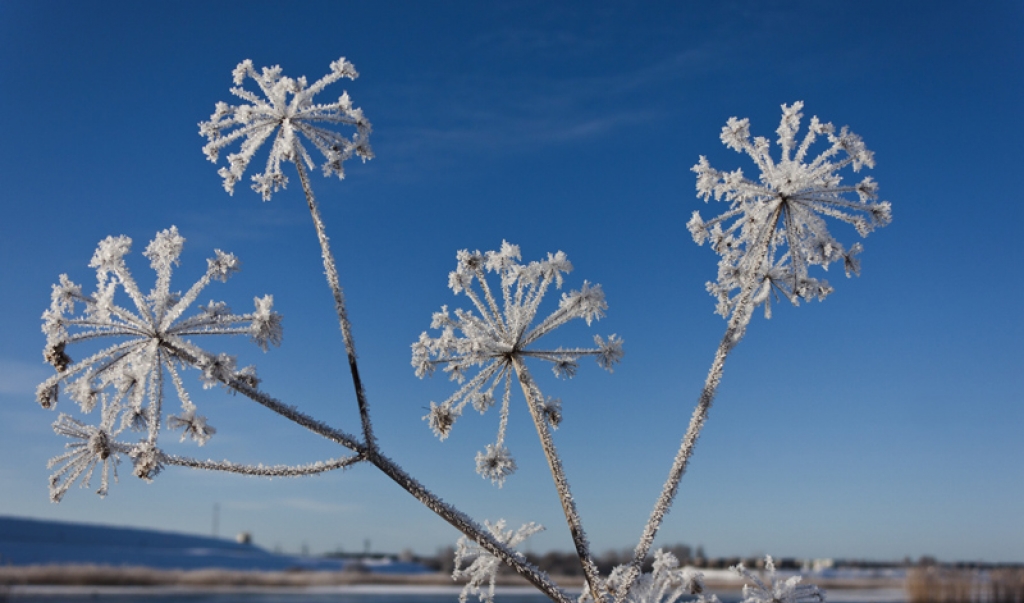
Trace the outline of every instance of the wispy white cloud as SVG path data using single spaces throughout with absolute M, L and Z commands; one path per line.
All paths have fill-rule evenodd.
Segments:
M 451 115 L 452 119 L 426 124 L 412 120 L 397 124 L 382 122 L 378 129 L 387 136 L 388 153 L 418 158 L 437 156 L 439 150 L 519 152 L 540 146 L 584 142 L 621 134 L 629 129 L 657 123 L 674 108 L 677 99 L 667 98 L 660 90 L 689 78 L 695 78 L 713 69 L 722 59 L 723 50 L 715 43 L 679 52 L 633 70 L 604 71 L 578 76 L 495 73 L 473 73 L 455 77 L 446 74 L 443 96 L 439 95 L 437 81 L 410 81 L 395 86 L 391 94 L 394 98 L 414 98 L 421 104 L 444 103 L 445 110 L 429 112 L 435 115 Z M 419 115 L 423 111 L 407 111 L 406 115 Z
M 358 509 L 358 505 L 350 504 L 341 504 L 296 497 L 274 499 L 257 501 L 253 500 L 247 500 L 225 501 L 222 505 L 226 508 L 248 511 L 260 511 L 286 509 L 306 512 L 331 514 L 340 513 L 347 513 Z
M 0 358 L 0 394 L 12 394 L 17 395 L 34 393 L 38 384 L 45 380 L 52 373 L 41 361 L 37 364 L 18 360 Z

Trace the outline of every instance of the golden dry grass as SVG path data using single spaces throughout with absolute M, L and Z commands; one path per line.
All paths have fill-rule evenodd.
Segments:
M 985 570 L 932 566 L 930 567 L 912 568 L 907 572 L 906 587 L 909 603 L 1024 603 L 1024 568 L 1006 568 Z

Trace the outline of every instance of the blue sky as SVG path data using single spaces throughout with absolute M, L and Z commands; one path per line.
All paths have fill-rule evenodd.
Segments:
M 558 381 L 538 365 L 544 393 L 562 398 L 565 420 L 556 438 L 595 550 L 633 546 L 664 479 L 724 326 L 703 286 L 715 276 L 716 255 L 694 244 L 684 225 L 694 209 L 713 215 L 695 195 L 691 167 L 703 153 L 720 170 L 754 166 L 718 141 L 728 117 L 750 117 L 753 133 L 774 138 L 782 103 L 805 100 L 805 114 L 852 127 L 875 153 L 881 197 L 893 202 L 893 224 L 866 239 L 861 278 L 829 274 L 836 291 L 826 302 L 780 307 L 769 322 L 758 316 L 729 363 L 716 405 L 659 542 L 702 544 L 710 555 L 769 553 L 778 556 L 1024 560 L 1024 410 L 1020 169 L 1024 128 L 1024 10 L 1018 2 L 546 3 L 303 3 L 76 3 L 0 2 L 0 112 L 4 117 L 0 201 L 0 514 L 209 532 L 214 504 L 221 505 L 221 535 L 250 530 L 259 544 L 288 551 L 407 547 L 426 553 L 456 541 L 457 533 L 368 466 L 311 479 L 263 480 L 169 469 L 150 485 L 133 477 L 127 462 L 106 500 L 75 487 L 60 505 L 48 503 L 46 461 L 63 448 L 32 391 L 47 376 L 39 318 L 59 273 L 89 284 L 91 251 L 108 234 L 134 238 L 133 272 L 144 282 L 152 276 L 139 252 L 155 232 L 176 224 L 187 241 L 175 283 L 183 289 L 198 277 L 215 247 L 242 258 L 243 273 L 206 291 L 243 309 L 254 296 L 272 293 L 285 322 L 284 343 L 266 354 L 242 340 L 208 343 L 257 365 L 267 391 L 330 423 L 355 431 L 357 419 L 315 239 L 297 182 L 268 204 L 242 186 L 229 198 L 202 152 L 197 127 L 228 94 L 233 67 L 244 58 L 318 79 L 340 55 L 354 62 L 362 77 L 327 89 L 328 98 L 346 89 L 373 123 L 374 161 L 348 164 L 346 181 L 314 180 L 346 290 L 377 432 L 385 452 L 443 497 L 481 520 L 538 521 L 549 528 L 528 544 L 534 550 L 572 547 L 522 398 L 512 410 L 508 443 L 521 467 L 500 491 L 473 473 L 473 456 L 495 437 L 497 415 L 464 416 L 447 442 L 438 443 L 420 417 L 454 390 L 442 376 L 422 382 L 413 375 L 409 347 L 442 304 L 461 304 L 445 286 L 458 249 L 496 249 L 504 238 L 521 246 L 525 261 L 561 249 L 575 265 L 567 286 L 601 282 L 611 309 L 599 324 L 564 327 L 555 343 L 587 344 L 594 333 L 624 337 L 627 357 L 611 376 L 588 363 L 571 382 Z M 200 409 L 220 431 L 196 456 L 264 463 L 307 462 L 335 455 L 336 449 L 237 397 L 202 389 L 187 376 Z M 857 235 L 839 225 L 835 236 L 852 245 Z

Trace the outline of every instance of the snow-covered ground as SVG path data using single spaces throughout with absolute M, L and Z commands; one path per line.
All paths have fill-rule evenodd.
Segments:
M 376 560 L 358 561 L 274 554 L 256 546 L 225 539 L 151 530 L 35 520 L 0 516 L 0 565 L 16 565 L 84 564 L 117 566 L 141 566 L 159 569 L 197 569 L 216 568 L 236 570 L 280 571 L 292 569 L 317 570 L 341 570 L 358 563 L 366 570 L 377 573 L 418 573 L 426 570 L 417 564 Z

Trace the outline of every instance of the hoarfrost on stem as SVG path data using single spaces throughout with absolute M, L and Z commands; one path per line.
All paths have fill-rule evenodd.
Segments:
M 95 464 L 103 462 L 101 494 L 107 492 L 107 472 L 118 452 L 127 453 L 135 460 L 135 473 L 148 480 L 158 472 L 161 464 L 157 441 L 162 420 L 166 381 L 170 381 L 182 407 L 181 414 L 167 417 L 168 428 L 183 430 L 182 440 L 189 436 L 202 445 L 216 432 L 194 406 L 179 372 L 184 366 L 198 369 L 205 388 L 232 380 L 253 384 L 257 381 L 252 367 L 237 369 L 234 357 L 209 352 L 193 344 L 190 337 L 214 335 L 245 335 L 263 349 L 281 343 L 281 317 L 272 310 L 272 297 L 255 298 L 256 311 L 235 315 L 224 303 L 212 302 L 187 319 L 181 316 L 212 280 L 224 281 L 241 266 L 236 256 L 216 250 L 204 275 L 183 294 L 170 291 L 172 267 L 178 264 L 184 241 L 174 226 L 158 233 L 143 253 L 156 273 L 156 285 L 147 295 L 143 293 L 126 266 L 125 257 L 130 251 L 131 240 L 124 236 L 107 238 L 100 243 L 89 265 L 97 270 L 97 291 L 88 296 L 64 274 L 53 288 L 51 306 L 43 315 L 43 332 L 48 336 L 43 356 L 58 372 L 38 386 L 37 400 L 47 409 L 56 405 L 61 386 L 86 414 L 100 404 L 102 417 L 99 427 L 90 427 L 62 413 L 54 427 L 57 433 L 82 442 L 69 444 L 70 452 L 51 460 L 51 465 L 65 463 L 51 479 L 51 497 L 56 501 L 63 497 L 69 483 L 80 476 L 87 482 Z M 76 363 L 67 353 L 67 347 L 80 342 L 110 338 L 116 342 Z M 141 443 L 130 445 L 114 440 L 125 429 L 147 431 Z M 131 301 L 135 310 L 120 305 L 115 298 L 120 288 Z
M 810 276 L 807 269 L 815 264 L 827 269 L 831 263 L 842 261 L 846 275 L 859 274 L 859 242 L 847 249 L 829 234 L 824 217 L 834 218 L 852 225 L 862 237 L 891 221 L 891 209 L 888 201 L 877 201 L 877 183 L 869 176 L 852 185 L 843 183 L 839 171 L 849 166 L 855 172 L 874 165 L 874 158 L 859 136 L 844 127 L 837 133 L 835 127 L 813 116 L 803 140 L 796 142 L 804 103 L 798 102 L 782 106 L 783 114 L 777 133 L 781 154 L 777 162 L 770 156 L 770 142 L 764 137 L 750 138 L 749 119 L 729 118 L 720 138 L 727 147 L 750 156 L 760 171 L 757 182 L 747 178 L 740 169 L 728 173 L 713 169 L 704 155 L 692 169 L 697 174 L 698 197 L 729 203 L 729 210 L 706 222 L 696 210 L 687 225 L 697 243 L 710 242 L 713 249 L 721 255 L 717 281 L 706 284 L 710 293 L 718 299 L 717 312 L 728 318 L 739 306 L 764 304 L 766 315 L 770 317 L 770 297 L 780 295 L 796 305 L 800 299 L 822 299 L 833 291 L 828 282 Z M 832 145 L 811 161 L 806 158 L 811 146 L 821 136 Z
M 302 136 L 315 146 L 325 158 L 322 168 L 325 176 L 332 174 L 344 179 L 343 162 L 356 154 L 364 160 L 374 157 L 368 141 L 372 126 L 360 109 L 353 106 L 346 91 L 334 103 L 314 103 L 313 98 L 327 86 L 343 78 L 355 79 L 359 75 L 350 62 L 342 58 L 330 64 L 331 72 L 309 86 L 305 77 L 293 78 L 283 76 L 281 66 L 265 67 L 257 73 L 251 60 L 242 61 L 233 72 L 235 85 L 230 92 L 248 103 L 235 106 L 222 102 L 217 103 L 210 120 L 199 124 L 200 132 L 208 141 L 203 150 L 210 161 L 217 163 L 220 150 L 242 138 L 241 151 L 228 155 L 228 167 L 221 168 L 218 173 L 223 178 L 225 190 L 231 193 L 258 149 L 269 137 L 274 136 L 265 171 L 254 175 L 252 188 L 268 201 L 273 193 L 286 186 L 287 179 L 281 170 L 281 161 L 303 162 L 312 170 L 316 165 L 301 140 Z M 327 127 L 327 124 L 355 127 L 355 131 L 349 138 Z M 242 87 L 246 77 L 252 78 L 264 97 Z

